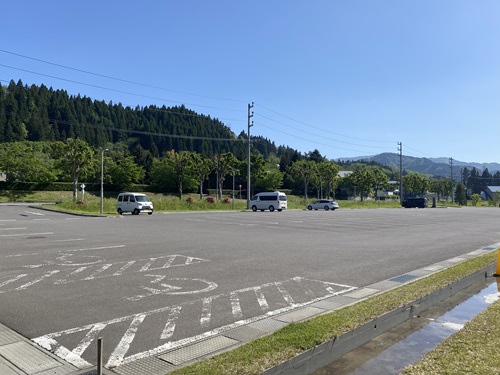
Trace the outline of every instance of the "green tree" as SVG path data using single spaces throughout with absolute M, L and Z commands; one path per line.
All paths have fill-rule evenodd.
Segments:
M 433 179 L 431 182 L 430 190 L 436 193 L 437 194 L 437 198 L 438 200 L 445 199 L 449 196 L 451 195 L 451 186 L 450 179 L 446 179 L 441 178 L 437 179 Z
M 268 190 L 266 181 L 264 181 L 269 167 L 266 162 L 264 158 L 261 154 L 257 152 L 253 152 L 251 155 L 250 164 L 250 173 L 251 189 L 250 196 L 254 195 L 256 191 L 264 191 Z M 248 164 L 248 162 L 245 162 L 245 168 Z
M 204 181 L 206 181 L 213 170 L 213 161 L 197 153 L 191 153 L 192 163 L 191 167 L 193 175 L 197 180 L 199 185 L 200 199 L 201 201 L 203 198 L 203 187 Z
M 378 191 L 387 189 L 389 180 L 388 177 L 383 171 L 380 167 L 376 167 L 372 172 L 373 175 L 375 192 L 379 192 Z
M 349 177 L 350 180 L 359 193 L 362 201 L 364 200 L 364 195 L 368 196 L 371 190 L 375 183 L 375 179 L 373 174 L 370 170 L 365 167 L 357 167 Z
M 466 206 L 467 204 L 467 200 L 465 188 L 463 184 L 462 183 L 458 183 L 455 190 L 455 201 L 458 205 L 462 206 Z
M 83 177 L 93 172 L 95 166 L 94 162 L 95 152 L 85 141 L 78 139 L 68 138 L 65 143 L 59 142 L 54 145 L 55 151 L 58 158 L 57 160 L 59 165 L 64 172 L 70 175 L 73 183 L 73 200 L 77 200 L 78 181 L 80 177 Z
M 183 189 L 183 183 L 189 172 L 193 161 L 191 154 L 193 153 L 186 151 L 182 151 L 178 152 L 171 150 L 166 152 L 166 157 L 173 169 L 177 177 L 177 183 L 179 195 L 179 199 L 182 199 Z
M 218 190 L 217 195 L 218 199 L 221 199 L 222 195 L 222 189 L 225 179 L 227 175 L 232 173 L 239 174 L 239 162 L 230 151 L 226 153 L 220 154 L 215 155 L 213 160 L 214 162 L 214 169 L 217 175 L 218 186 L 217 189 Z
M 54 161 L 51 154 L 50 144 L 43 142 L 32 142 L 27 141 L 23 142 L 16 142 L 0 144 L 0 170 L 6 174 L 7 181 L 45 182 L 54 182 L 57 178 L 57 170 L 54 165 Z
M 304 195 L 306 201 L 307 199 L 308 188 L 311 180 L 316 172 L 316 162 L 312 161 L 300 160 L 293 163 L 290 169 L 291 173 L 296 177 L 302 180 L 304 188 Z
M 255 178 L 253 186 L 254 189 L 258 189 L 258 191 L 273 191 L 278 189 L 282 186 L 283 182 L 283 174 L 280 170 L 279 159 L 274 155 L 270 154 L 268 158 L 265 162 L 263 169 L 263 173 L 261 173 Z
M 164 157 L 165 158 L 157 158 L 153 159 L 151 171 L 151 183 L 159 187 L 161 191 L 168 192 L 175 192 L 177 189 L 177 180 L 175 172 L 173 167 L 168 159 Z
M 317 173 L 320 179 L 322 185 L 323 183 L 327 190 L 327 196 L 330 197 L 332 191 L 334 192 L 340 181 L 338 174 L 341 168 L 337 164 L 332 161 L 324 160 L 319 163 L 317 167 Z M 320 198 L 324 198 L 322 192 Z
M 121 190 L 128 190 L 132 187 L 134 183 L 138 183 L 144 176 L 145 172 L 143 168 L 135 163 L 133 156 L 128 156 L 123 158 L 122 158 L 112 164 L 108 169 L 108 174 L 110 178 L 110 182 Z
M 403 190 L 406 194 L 415 195 L 424 195 L 431 187 L 430 180 L 426 177 L 418 173 L 410 173 L 403 177 Z

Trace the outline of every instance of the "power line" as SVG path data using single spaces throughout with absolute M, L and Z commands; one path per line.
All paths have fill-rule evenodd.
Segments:
M 226 101 L 243 102 L 243 100 L 232 99 L 215 97 L 211 96 L 181 91 L 170 89 L 138 82 L 119 78 L 111 76 L 71 67 L 64 65 L 28 56 L 24 55 L 1 49 L 0 48 L 0 52 L 16 56 L 35 61 L 54 66 L 95 76 L 122 82 L 155 89 L 188 95 L 201 97 L 220 100 Z
M 262 123 L 258 122 L 254 123 L 277 132 L 308 142 L 313 143 L 311 144 L 319 145 L 338 150 L 339 149 L 346 151 L 357 152 L 367 152 L 365 151 L 355 150 L 342 147 L 334 146 L 330 144 L 328 144 L 305 138 L 298 136 L 279 130 L 273 128 Z
M 148 135 L 162 137 L 166 137 L 184 139 L 216 141 L 246 142 L 248 141 L 243 138 L 217 138 L 211 137 L 195 136 L 179 135 L 162 133 L 136 130 L 123 129 L 107 126 L 86 124 L 82 124 L 68 121 L 62 120 L 49 119 L 49 123 L 56 125 L 71 125 L 76 126 L 87 127 L 124 133 L 129 133 L 143 135 Z
M 331 140 L 331 141 L 345 144 L 362 147 L 373 148 L 385 149 L 387 147 L 375 146 L 371 146 L 363 145 L 347 142 L 332 138 L 324 137 L 322 135 L 321 139 Z M 299 131 L 310 135 L 317 136 L 317 134 L 312 133 L 296 127 L 282 123 L 278 121 L 268 117 L 261 114 L 258 114 L 259 116 L 267 119 L 277 123 Z M 336 133 L 323 130 L 324 132 L 329 133 L 336 134 Z
M 185 103 L 162 98 L 134 93 L 116 89 L 113 89 L 97 85 L 90 84 L 86 83 L 63 78 L 46 74 L 36 72 L 25 69 L 18 68 L 10 66 L 4 64 L 0 64 L 1 67 L 3 67 L 28 73 L 42 76 L 55 79 L 86 86 L 119 93 L 141 97 L 145 98 L 174 103 L 185 105 L 214 109 L 224 110 L 228 111 L 239 112 L 239 110 L 210 106 L 203 105 L 190 103 Z
M 391 141 L 383 141 L 369 140 L 350 136 L 325 130 L 319 127 L 312 125 L 309 124 L 280 113 L 269 108 L 257 104 L 257 106 L 281 116 L 290 120 L 314 129 L 319 130 L 324 132 L 328 132 L 333 134 L 347 138 L 363 141 L 367 142 L 382 143 L 394 143 Z

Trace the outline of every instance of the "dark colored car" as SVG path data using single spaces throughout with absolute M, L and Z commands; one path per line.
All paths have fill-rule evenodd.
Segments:
M 405 199 L 401 204 L 404 208 L 423 208 L 427 207 L 427 198 L 407 198 L 409 199 Z

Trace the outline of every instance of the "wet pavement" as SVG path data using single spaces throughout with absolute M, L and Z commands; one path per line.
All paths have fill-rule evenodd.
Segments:
M 472 319 L 479 313 L 487 308 L 489 304 L 498 299 L 500 289 L 494 277 L 490 277 L 474 284 L 441 303 L 436 305 L 401 325 L 380 335 L 366 344 L 348 353 L 339 359 L 313 373 L 315 375 L 325 375 L 329 374 L 344 375 L 379 375 L 398 374 L 406 367 L 418 361 L 427 353 L 432 350 L 441 342 L 462 328 L 464 324 Z

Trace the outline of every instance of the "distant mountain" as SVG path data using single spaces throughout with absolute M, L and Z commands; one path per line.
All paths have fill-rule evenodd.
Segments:
M 402 155 L 402 164 L 403 170 L 419 172 L 433 176 L 450 177 L 451 173 L 450 168 L 450 159 L 445 157 L 437 158 L 420 158 Z M 488 168 L 489 173 L 492 174 L 500 170 L 500 163 L 492 163 L 464 162 L 453 159 L 453 175 L 456 179 L 460 176 L 462 168 L 466 167 L 471 170 L 474 166 L 481 174 L 484 168 Z M 399 154 L 393 153 L 382 153 L 377 155 L 356 157 L 341 159 L 342 160 L 351 160 L 355 161 L 360 160 L 373 160 L 380 164 L 399 169 L 400 158 Z

